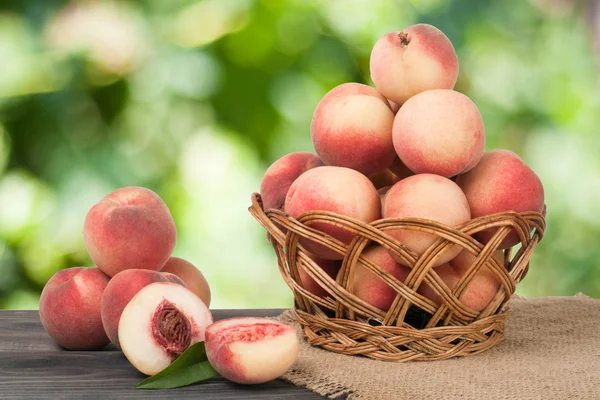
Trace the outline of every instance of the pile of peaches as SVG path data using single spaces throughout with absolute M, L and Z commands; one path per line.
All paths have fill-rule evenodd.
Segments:
M 177 240 L 176 227 L 168 207 L 156 193 L 143 187 L 124 187 L 110 193 L 90 209 L 86 217 L 83 231 L 85 246 L 96 267 L 75 267 L 59 271 L 47 282 L 41 294 L 39 310 L 42 325 L 51 338 L 64 348 L 71 350 L 100 350 L 112 342 L 139 371 L 147 375 L 154 375 L 167 367 L 192 344 L 204 341 L 208 360 L 216 371 L 232 381 L 248 384 L 265 382 L 281 375 L 292 365 L 298 355 L 299 343 L 294 329 L 289 325 L 265 318 L 234 318 L 214 322 L 209 307 L 211 296 L 209 285 L 201 272 L 192 264 L 180 258 L 171 256 Z M 265 362 L 269 364 L 268 369 L 260 366 Z
M 328 92 L 317 105 L 310 127 L 310 134 L 316 153 L 291 153 L 274 162 L 265 173 L 260 189 L 264 209 L 279 209 L 295 218 L 314 210 L 333 212 L 367 223 L 383 218 L 420 218 L 455 227 L 474 218 L 507 211 L 524 212 L 543 212 L 544 192 L 540 179 L 515 153 L 505 150 L 484 151 L 486 138 L 482 117 L 476 105 L 465 95 L 453 89 L 458 76 L 458 59 L 452 44 L 442 31 L 430 25 L 418 24 L 403 31 L 386 34 L 376 42 L 370 57 L 370 69 L 375 88 L 360 83 L 344 83 Z M 384 311 L 389 309 L 397 293 L 375 274 L 359 263 L 351 284 L 352 293 L 367 303 Z M 498 291 L 501 282 L 489 268 L 482 268 L 459 297 L 465 306 L 478 311 L 483 310 Z M 450 290 L 456 285 L 475 259 L 471 253 L 454 244 L 437 259 L 435 270 Z M 344 255 L 304 238 L 299 243 L 333 280 L 339 272 Z M 410 269 L 381 246 L 372 245 L 362 254 L 400 281 L 405 281 Z M 417 255 L 422 255 L 438 237 L 433 234 L 403 229 L 385 231 Z M 349 245 L 355 234 L 340 227 L 316 222 L 311 227 Z M 328 293 L 303 270 L 299 269 L 303 287 L 317 296 L 324 297 Z M 417 291 L 439 305 L 442 298 L 423 282 Z M 512 247 L 519 242 L 518 234 L 511 232 L 502 242 L 499 250 Z M 482 244 L 490 240 L 495 230 L 489 229 L 475 235 Z M 502 251 L 493 254 L 503 264 Z

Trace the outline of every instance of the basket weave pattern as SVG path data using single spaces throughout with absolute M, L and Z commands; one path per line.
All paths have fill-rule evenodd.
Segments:
M 296 220 L 280 210 L 264 210 L 259 194 L 254 193 L 249 211 L 266 230 L 268 239 L 274 248 L 282 277 L 294 293 L 295 303 L 294 316 L 301 326 L 310 344 L 335 352 L 351 355 L 361 355 L 375 359 L 388 361 L 437 360 L 477 354 L 497 344 L 504 336 L 504 324 L 508 309 L 508 302 L 515 291 L 516 286 L 527 273 L 530 258 L 545 229 L 545 215 L 535 212 L 518 213 L 505 212 L 477 218 L 454 228 L 431 221 L 414 218 L 394 218 L 382 219 L 369 224 L 331 212 L 317 211 L 307 212 Z M 383 280 L 396 291 L 397 295 L 389 311 L 384 312 L 353 295 L 351 291 L 355 267 L 358 262 Z M 477 257 L 459 283 L 451 291 L 432 267 L 439 255 L 457 244 Z M 464 306 L 459 298 L 471 280 L 481 268 L 489 268 L 501 282 L 500 289 L 486 308 L 478 312 Z M 345 256 L 337 280 L 330 277 L 315 263 L 298 243 L 301 238 L 309 239 Z M 404 283 L 398 280 L 361 254 L 370 243 L 378 243 L 396 255 L 411 271 Z M 396 228 L 424 232 L 437 236 L 436 240 L 425 253 L 419 256 L 385 233 Z M 316 223 L 332 224 L 354 233 L 355 237 L 349 245 L 310 227 Z M 507 235 L 514 231 L 519 236 L 521 246 L 513 256 L 511 249 L 504 250 L 504 260 L 502 264 L 493 255 Z M 297 270 L 301 268 L 330 294 L 322 299 L 304 289 Z M 416 292 L 423 281 L 443 298 L 440 306 Z M 496 227 L 495 235 L 485 246 L 472 237 L 475 233 Z

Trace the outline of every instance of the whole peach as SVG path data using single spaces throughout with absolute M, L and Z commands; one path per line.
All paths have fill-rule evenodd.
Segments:
M 326 165 L 345 167 L 354 169 L 368 176 L 378 173 L 388 167 L 392 162 L 395 156 L 392 140 L 392 127 L 394 116 L 386 99 L 374 89 L 368 86 L 356 83 L 345 83 L 333 89 L 323 97 L 316 108 L 311 124 L 310 132 L 314 147 L 317 153 Z
M 267 169 L 261 182 L 260 191 L 264 209 L 274 209 L 283 210 L 286 195 L 293 182 L 304 172 L 308 170 L 319 166 L 323 166 L 323 162 L 314 154 L 305 152 L 297 152 L 288 154 L 278 159 Z
M 169 258 L 175 246 L 177 234 L 175 224 L 168 208 L 158 195 L 149 189 L 138 187 L 125 187 L 113 191 L 90 209 L 85 219 L 83 235 L 86 248 L 91 258 L 98 267 L 109 276 L 113 276 L 124 269 L 141 269 L 160 270 Z
M 171 257 L 167 262 L 161 271 L 163 273 L 171 273 L 178 277 L 184 282 L 186 287 L 195 294 L 209 307 L 211 299 L 211 291 L 208 282 L 200 270 L 191 263 L 183 259 L 176 257 Z
M 62 270 L 53 275 L 46 284 L 41 294 L 39 309 L 41 323 L 48 334 L 60 345 L 69 350 L 100 350 L 110 342 L 102 326 L 101 311 L 101 298 L 110 278 L 97 268 L 87 267 L 75 267 Z
M 393 128 L 393 138 L 395 150 L 403 163 L 412 171 L 416 173 L 432 173 L 449 178 L 473 168 L 483 155 L 485 143 L 485 132 L 482 118 L 475 104 L 465 95 L 452 90 L 428 90 L 412 97 L 405 103 L 396 116 Z
M 542 183 L 538 176 L 513 152 L 506 150 L 493 150 L 485 153 L 478 164 L 468 172 L 457 177 L 457 183 L 464 192 L 469 204 L 473 218 L 479 217 L 500 212 L 511 211 L 520 212 L 533 211 L 542 212 L 544 207 L 544 191 Z M 500 248 L 505 249 L 515 245 L 520 241 L 516 232 L 511 232 L 501 243 Z M 479 233 L 476 238 L 483 243 L 487 243 L 496 231 L 496 229 L 489 229 Z
M 404 179 L 392 186 L 385 196 L 383 212 L 384 218 L 419 218 L 441 223 L 450 227 L 454 227 L 470 220 L 470 214 L 468 202 L 460 188 L 452 181 L 439 175 L 427 174 L 419 174 Z M 386 232 L 418 254 L 423 254 L 437 239 L 436 235 L 419 231 L 403 229 L 393 229 Z M 461 251 L 460 245 L 452 245 L 436 260 L 436 265 L 440 265 L 449 261 Z
M 416 24 L 400 32 L 393 32 L 385 35 L 377 41 L 371 53 L 370 62 L 371 77 L 378 91 L 391 101 L 402 105 L 411 97 L 426 90 L 437 89 L 452 89 L 456 83 L 459 68 L 457 55 L 452 44 L 445 34 L 436 27 L 426 24 Z
M 306 171 L 290 187 L 285 204 L 285 211 L 294 218 L 298 218 L 303 213 L 316 210 L 333 212 L 368 223 L 379 219 L 381 214 L 380 205 L 380 199 L 375 188 L 367 177 L 354 170 L 348 168 L 328 166 L 323 166 Z M 349 245 L 355 235 L 346 229 L 326 223 L 315 223 L 310 226 L 327 234 Z M 310 253 L 320 258 L 331 259 L 342 259 L 344 255 L 306 239 L 300 239 L 300 244 Z

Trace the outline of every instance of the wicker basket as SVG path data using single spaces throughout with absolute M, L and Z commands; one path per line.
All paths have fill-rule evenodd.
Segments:
M 545 213 L 528 212 L 524 213 L 507 212 L 476 218 L 454 229 L 435 222 L 413 218 L 382 219 L 368 224 L 330 212 L 316 211 L 305 213 L 297 220 L 278 210 L 264 210 L 259 194 L 254 193 L 249 211 L 267 231 L 268 239 L 275 249 L 281 274 L 294 293 L 295 301 L 294 316 L 302 327 L 309 343 L 337 353 L 360 355 L 385 361 L 438 360 L 477 354 L 497 344 L 504 336 L 504 324 L 508 309 L 507 305 L 517 285 L 527 273 L 530 258 L 545 229 Z M 379 276 L 398 293 L 388 312 L 384 312 L 354 296 L 349 289 L 355 266 L 359 262 Z M 437 254 L 456 243 L 477 257 L 465 275 L 451 292 L 432 267 Z M 483 265 L 490 268 L 502 283 L 498 293 L 484 310 L 477 312 L 464 306 L 458 298 L 472 278 Z M 307 238 L 345 255 L 337 281 L 331 278 L 310 259 L 298 242 L 299 238 Z M 400 282 L 361 254 L 372 241 L 378 243 L 394 253 L 412 270 L 404 283 Z M 438 237 L 434 244 L 420 257 L 387 234 L 387 230 L 400 228 L 431 233 Z M 325 223 L 342 227 L 357 234 L 349 246 L 309 226 L 315 223 Z M 521 245 L 513 256 L 510 248 L 504 251 L 504 266 L 491 256 L 506 236 L 513 231 L 518 234 Z M 304 289 L 298 273 L 299 265 L 330 294 L 321 299 Z M 418 293 L 417 288 L 424 281 L 443 298 L 440 306 Z M 485 246 L 472 238 L 472 234 L 489 228 L 498 228 L 493 237 Z M 285 227 L 285 235 L 279 227 Z

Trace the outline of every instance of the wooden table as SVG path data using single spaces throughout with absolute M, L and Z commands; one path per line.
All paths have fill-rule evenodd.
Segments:
M 246 386 L 232 383 L 221 377 L 216 377 L 202 383 L 182 388 L 163 390 L 141 390 L 131 388 L 144 378 L 127 360 L 122 353 L 111 345 L 102 351 L 69 351 L 59 348 L 48 336 L 43 329 L 37 311 L 12 311 L 0 310 L 0 399 L 121 399 L 241 399 L 322 399 L 322 397 L 306 389 L 277 380 L 262 385 Z M 257 310 L 213 310 L 215 320 L 236 316 L 276 316 L 283 310 L 271 309 Z

